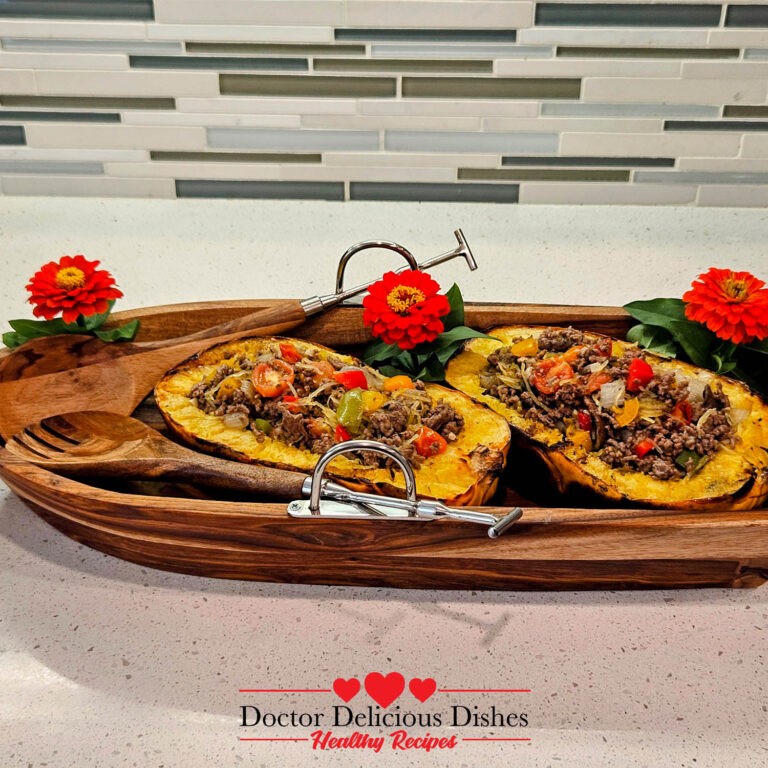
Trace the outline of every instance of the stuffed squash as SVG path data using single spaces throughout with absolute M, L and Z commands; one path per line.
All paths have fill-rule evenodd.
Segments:
M 168 426 L 182 439 L 206 451 L 242 461 L 260 463 L 306 472 L 312 469 L 323 452 L 336 443 L 355 438 L 375 440 L 397 448 L 414 468 L 418 494 L 456 504 L 483 504 L 494 492 L 509 448 L 510 430 L 504 418 L 460 393 L 435 385 L 412 381 L 406 376 L 387 378 L 356 360 L 314 343 L 296 339 L 258 337 L 217 345 L 186 361 L 167 373 L 155 388 L 156 402 Z M 362 455 L 346 454 L 333 459 L 328 472 L 345 485 L 370 492 L 395 495 L 404 487 L 401 472 L 393 471 L 383 455 L 371 451 Z
M 626 501 L 654 507 L 720 510 L 750 509 L 762 506 L 768 497 L 768 406 L 741 383 L 679 361 L 654 355 L 626 342 L 570 328 L 522 327 L 499 327 L 488 332 L 495 339 L 472 339 L 449 363 L 445 377 L 452 386 L 494 409 L 509 421 L 517 444 L 541 457 L 557 490 L 589 489 L 607 501 Z

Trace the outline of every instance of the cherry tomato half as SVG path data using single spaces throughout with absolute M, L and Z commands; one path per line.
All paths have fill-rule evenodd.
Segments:
M 418 454 L 423 457 L 428 457 L 442 454 L 447 448 L 447 441 L 440 434 L 423 425 L 420 429 L 414 442 L 414 447 Z
M 531 383 L 535 386 L 537 390 L 543 394 L 552 394 L 566 381 L 574 378 L 575 374 L 569 363 L 559 357 L 555 357 L 544 360 L 537 365 L 531 376 Z
M 280 353 L 283 359 L 289 363 L 294 363 L 302 359 L 302 355 L 291 342 L 280 342 L 279 345 Z
M 691 403 L 687 400 L 682 400 L 677 402 L 671 411 L 669 415 L 685 424 L 690 424 L 693 417 L 693 409 Z
M 277 358 L 268 361 L 264 361 L 256 365 L 251 376 L 254 388 L 259 395 L 266 398 L 275 398 L 287 391 L 294 380 L 294 370 L 289 364 Z
M 583 391 L 584 394 L 589 394 L 598 391 L 604 383 L 605 385 L 613 380 L 610 375 L 603 371 L 598 371 L 600 372 L 593 373 L 589 376 L 584 386 Z

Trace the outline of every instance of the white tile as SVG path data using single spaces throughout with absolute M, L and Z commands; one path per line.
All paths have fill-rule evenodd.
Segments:
M 296 115 L 274 114 L 275 115 L 261 114 L 252 115 L 248 114 L 200 113 L 182 113 L 175 111 L 146 110 L 148 111 L 122 111 L 122 123 L 126 125 L 156 125 L 160 126 L 181 125 L 206 127 L 211 126 L 245 126 L 249 127 L 292 128 L 300 128 L 300 117 Z
M 529 118 L 503 118 L 484 118 L 483 123 L 483 129 L 489 131 L 545 131 L 550 132 L 631 133 L 651 133 L 657 131 L 661 132 L 664 122 L 660 119 L 616 117 L 607 118 L 551 117 Z
M 520 29 L 517 36 L 518 43 L 525 44 L 580 45 L 590 46 L 663 47 L 705 47 L 707 43 L 707 31 L 696 29 L 666 29 L 606 28 L 540 27 Z
M 346 0 L 346 22 L 347 26 L 380 27 L 386 28 L 403 26 L 412 27 L 422 26 L 441 28 L 472 28 L 529 27 L 533 19 L 533 2 L 486 2 L 482 0 L 446 2 L 439 1 L 401 0 L 394 5 L 388 0 Z
M 87 70 L 127 70 L 129 66 L 128 56 L 124 54 L 105 54 L 97 53 L 93 54 L 64 52 L 60 53 L 51 53 L 11 52 L 1 51 L 0 56 L 0 69 L 30 69 Z
M 234 128 L 214 128 L 208 129 L 208 146 L 217 148 L 228 149 L 323 151 L 332 149 L 345 151 L 364 150 L 374 150 L 379 148 L 379 131 L 329 130 L 314 130 L 304 129 L 294 130 Z
M 59 38 L 86 39 L 109 39 L 118 40 L 122 39 L 139 40 L 144 39 L 147 34 L 147 24 L 140 22 L 132 22 L 115 20 L 106 22 L 59 20 L 4 19 L 0 21 L 0 37 Z
M 768 134 L 744 134 L 742 142 L 741 156 L 746 158 L 753 157 L 759 157 L 761 158 L 768 157 Z
M 709 31 L 709 46 L 716 48 L 738 48 L 750 46 L 764 46 L 768 45 L 768 29 L 728 28 L 730 29 L 714 29 Z
M 661 59 L 653 60 L 646 59 L 584 58 L 567 57 L 554 60 L 526 60 L 498 59 L 494 65 L 494 73 L 499 76 L 514 77 L 549 77 L 608 76 L 679 77 L 681 66 L 679 61 Z
M 328 167 L 334 166 L 349 167 L 373 166 L 382 167 L 392 166 L 416 168 L 441 167 L 449 167 L 456 168 L 470 165 L 475 168 L 499 168 L 501 163 L 501 154 L 476 154 L 426 153 L 422 154 L 405 152 L 391 153 L 384 152 L 376 153 L 364 153 L 324 152 L 323 157 L 323 164 Z
M 709 171 L 732 172 L 751 172 L 768 171 L 768 154 L 764 157 L 753 157 L 731 158 L 681 157 L 677 159 L 677 167 L 682 171 Z
M 601 78 L 585 78 L 582 87 L 582 97 L 585 101 L 650 102 L 656 103 L 663 102 L 698 104 L 746 103 L 764 102 L 766 94 L 766 83 L 759 79 L 732 80 L 728 79 L 699 79 Z
M 415 116 L 350 116 L 328 115 L 308 115 L 301 118 L 301 127 L 314 128 L 342 128 L 375 130 L 380 129 L 427 130 L 460 130 L 467 131 L 480 130 L 480 117 L 437 117 Z
M 588 183 L 536 182 L 523 182 L 520 186 L 520 204 L 583 204 L 644 205 L 667 204 L 680 205 L 695 202 L 697 188 L 693 186 L 649 185 L 637 186 L 630 184 L 592 182 Z
M 252 180 L 280 180 L 280 167 L 276 164 L 238 162 L 224 163 L 204 161 L 174 162 L 155 161 L 150 163 L 116 164 L 105 164 L 106 176 L 174 179 L 178 178 L 191 179 Z
M 406 100 L 384 99 L 362 99 L 357 102 L 360 114 L 385 116 L 392 115 L 415 116 L 441 116 L 452 117 L 462 115 L 535 117 L 539 110 L 539 103 L 535 101 L 499 100 L 482 100 L 466 99 L 459 102 L 449 99 L 410 99 Z
M 27 144 L 34 147 L 93 148 L 98 147 L 120 149 L 197 150 L 206 148 L 206 132 L 204 128 L 183 126 L 175 127 L 156 127 L 88 124 L 80 125 L 57 123 L 31 123 L 26 126 Z
M 162 23 L 199 24 L 245 23 L 271 25 L 294 24 L 298 21 L 303 25 L 339 25 L 345 22 L 344 3 L 340 0 L 261 0 L 257 2 L 250 0 L 217 0 L 213 3 L 208 0 L 154 0 L 155 20 Z
M 51 161 L 94 161 L 127 162 L 132 163 L 149 161 L 149 150 L 99 149 L 76 148 L 78 149 L 1 146 L 0 151 L 0 159 L 17 159 Z
M 746 79 L 753 78 L 768 79 L 768 62 L 723 61 L 711 62 L 683 62 L 682 69 L 683 77 L 690 78 Z
M 345 181 L 411 182 L 415 180 L 414 169 L 409 167 L 377 166 L 362 165 L 358 167 L 353 166 L 339 167 L 324 167 L 319 165 L 307 166 L 300 166 L 293 164 L 287 164 L 281 167 L 281 179 L 289 181 Z M 456 168 L 435 168 L 419 167 L 417 180 L 421 183 L 436 182 L 456 182 Z
M 23 94 L 36 94 L 36 87 L 34 73 L 30 70 L 18 70 L 0 69 L 0 95 Z
M 342 114 L 353 115 L 356 111 L 356 103 L 354 99 L 289 98 L 245 96 L 243 97 L 191 98 L 180 97 L 176 101 L 177 111 L 187 113 L 203 112 L 211 114 L 215 113 L 238 114 L 288 114 L 292 115 L 317 114 Z
M 515 43 L 457 42 L 438 42 L 420 41 L 418 42 L 402 42 L 380 43 L 376 42 L 371 44 L 371 55 L 375 58 L 427 58 L 444 57 L 450 59 L 494 59 L 501 58 L 516 59 L 549 57 L 554 57 L 554 48 L 550 46 L 522 46 Z
M 609 133 L 590 134 L 580 133 L 562 133 L 560 145 L 560 155 L 583 155 L 655 157 L 676 156 L 683 154 L 718 157 L 735 157 L 739 151 L 740 136 L 732 134 L 718 135 L 713 133 L 692 135 L 675 133 L 653 134 L 631 134 Z
M 151 40 L 176 40 L 210 42 L 241 42 L 252 43 L 256 41 L 263 43 L 329 43 L 334 41 L 334 30 L 332 26 L 292 26 L 287 24 L 276 26 L 264 26 L 236 24 L 169 24 L 147 23 L 147 38 Z
M 652 103 L 638 104 L 634 103 L 626 104 L 570 101 L 544 101 L 541 106 L 541 116 L 601 117 L 615 117 L 619 118 L 634 117 L 703 117 L 718 118 L 720 114 L 720 106 L 683 105 L 677 104 L 656 104 Z
M 477 152 L 483 154 L 495 153 L 512 154 L 552 154 L 557 151 L 558 137 L 553 133 L 531 132 L 501 132 L 497 133 L 483 132 L 415 131 L 386 130 L 384 138 L 385 148 L 390 151 L 424 153 L 432 152 L 467 153 Z
M 128 179 L 114 178 L 17 176 L 5 175 L 2 180 L 2 187 L 5 195 L 79 197 L 125 197 L 148 198 L 175 198 L 175 185 L 172 179 Z
M 218 75 L 213 72 L 173 72 L 149 70 L 105 73 L 84 71 L 37 70 L 35 74 L 39 95 L 124 96 L 214 96 L 218 94 Z
M 698 197 L 698 205 L 703 206 L 732 207 L 768 207 L 768 186 L 734 185 L 700 186 Z

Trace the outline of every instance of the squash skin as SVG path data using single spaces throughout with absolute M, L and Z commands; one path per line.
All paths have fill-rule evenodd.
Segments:
M 253 357 L 280 342 L 288 342 L 301 352 L 313 349 L 322 360 L 330 354 L 348 364 L 366 368 L 355 358 L 304 340 L 279 337 L 249 337 L 210 348 L 186 360 L 165 374 L 155 387 L 156 402 L 169 429 L 183 441 L 203 451 L 242 462 L 262 464 L 305 473 L 311 472 L 320 456 L 268 437 L 259 442 L 251 431 L 224 426 L 221 418 L 201 411 L 187 395 L 192 386 L 229 359 L 246 352 Z M 505 419 L 459 392 L 428 383 L 426 390 L 434 399 L 445 399 L 465 417 L 465 426 L 456 441 L 451 443 L 443 454 L 426 459 L 415 472 L 417 491 L 423 497 L 440 499 L 453 506 L 485 504 L 495 492 L 505 463 L 510 441 L 510 431 Z M 404 485 L 401 473 L 367 466 L 345 455 L 334 458 L 326 473 L 352 489 L 379 495 L 404 496 Z
M 645 351 L 642 356 L 654 366 L 666 371 L 676 370 L 685 375 L 718 382 L 730 399 L 732 409 L 747 411 L 746 415 L 735 428 L 737 443 L 733 450 L 721 447 L 713 457 L 696 475 L 682 479 L 662 481 L 640 472 L 610 467 L 597 457 L 568 442 L 560 432 L 523 416 L 497 399 L 482 392 L 478 376 L 491 352 L 519 337 L 537 336 L 547 328 L 531 326 L 497 327 L 487 332 L 497 339 L 473 339 L 448 363 L 445 377 L 449 384 L 494 409 L 509 421 L 513 434 L 513 444 L 523 452 L 535 455 L 545 465 L 551 485 L 561 494 L 586 491 L 602 501 L 642 506 L 697 511 L 749 510 L 764 506 L 768 497 L 768 405 L 743 384 L 677 360 L 667 359 Z M 622 349 L 637 348 L 633 344 L 613 339 L 613 343 Z M 586 333 L 587 339 L 593 341 L 607 337 L 594 333 Z

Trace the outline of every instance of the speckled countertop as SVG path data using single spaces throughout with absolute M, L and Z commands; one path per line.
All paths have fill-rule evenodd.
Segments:
M 239 688 L 326 689 L 336 677 L 361 679 L 370 671 L 401 671 L 406 679 L 432 677 L 445 688 L 525 688 L 531 693 L 432 699 L 418 711 L 446 711 L 455 703 L 528 715 L 527 729 L 495 728 L 495 735 L 530 737 L 528 742 L 463 743 L 452 751 L 397 753 L 397 765 L 506 765 L 542 767 L 753 766 L 768 764 L 766 633 L 768 629 L 768 589 L 554 593 L 446 592 L 261 584 L 196 578 L 143 568 L 83 547 L 47 526 L 3 486 L 0 492 L 0 760 L 3 768 L 87 768 L 232 766 L 391 765 L 393 751 L 313 751 L 307 742 L 241 742 L 240 705 L 258 705 L 263 712 L 329 711 L 329 693 L 240 694 Z M 469 300 L 621 305 L 634 298 L 681 294 L 697 274 L 713 264 L 768 274 L 768 215 L 760 210 L 669 208 L 527 207 L 439 204 L 90 200 L 0 197 L 1 318 L 31 317 L 23 285 L 38 265 L 78 251 L 110 268 L 126 295 L 118 309 L 192 300 L 299 296 L 331 291 L 337 257 L 349 244 L 374 237 L 399 241 L 424 258 L 453 248 L 452 230 L 462 226 L 481 266 L 473 275 L 454 263 L 434 270 L 444 287 L 457 280 Z M 370 256 L 351 268 L 350 282 L 373 275 Z M 252 729 L 250 736 L 293 736 L 296 729 Z

